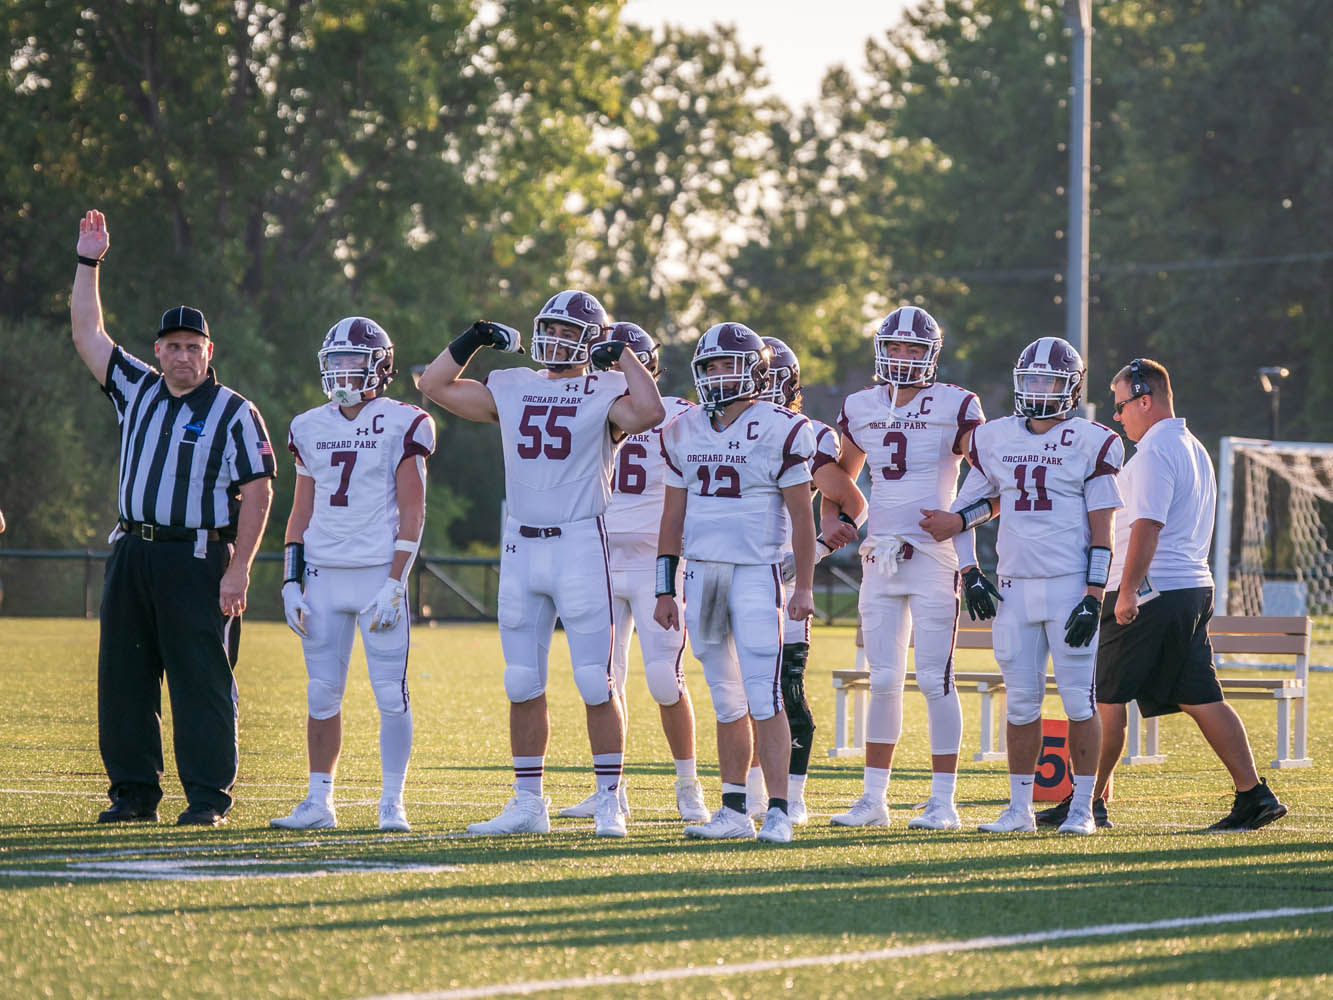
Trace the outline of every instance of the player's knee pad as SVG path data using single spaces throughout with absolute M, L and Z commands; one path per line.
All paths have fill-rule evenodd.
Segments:
M 384 678 L 372 680 L 372 689 L 379 712 L 383 715 L 397 715 L 406 712 L 409 706 L 409 698 L 405 674 L 398 678 Z
M 753 677 L 745 679 L 744 685 L 746 701 L 749 713 L 757 721 L 765 721 L 774 717 L 784 709 L 778 685 L 773 684 L 771 679 Z
M 657 704 L 665 707 L 675 705 L 681 698 L 683 687 L 683 680 L 677 672 L 676 661 L 668 661 L 645 665 L 645 675 L 649 692 Z
M 781 686 L 783 701 L 793 738 L 812 737 L 816 728 L 805 692 L 804 677 L 809 651 L 809 644 L 805 642 L 787 644 L 783 645 L 781 667 Z
M 545 684 L 541 673 L 535 666 L 527 665 L 506 664 L 504 675 L 504 685 L 507 698 L 512 703 L 520 703 L 530 701 L 544 694 Z
M 709 686 L 716 720 L 720 723 L 729 723 L 744 718 L 749 711 L 745 688 L 739 681 L 729 680 L 715 682 L 710 679 Z
M 950 684 L 949 694 L 938 692 L 926 695 L 928 719 L 928 732 L 931 754 L 936 755 L 957 754 L 961 747 L 961 739 L 963 723 L 961 705 L 956 689 Z
M 869 667 L 870 677 L 870 692 L 868 700 L 866 731 L 866 739 L 871 742 L 896 744 L 901 736 L 903 709 L 903 689 L 905 678 L 905 671 L 896 667 L 878 667 L 873 665 Z
M 1067 718 L 1073 722 L 1082 722 L 1091 718 L 1096 712 L 1095 690 L 1088 678 L 1083 678 L 1079 681 L 1070 683 L 1058 682 L 1058 690 Z
M 1010 676 L 1006 676 L 1006 718 L 1009 723 L 1015 725 L 1026 725 L 1038 721 L 1041 716 L 1041 708 L 1044 695 L 1044 678 L 1034 678 L 1034 683 L 1029 683 L 1025 680 L 1016 685 L 1011 682 Z
M 344 689 L 343 685 L 323 678 L 310 677 L 307 684 L 308 714 L 312 719 L 323 720 L 332 718 L 340 712 Z
M 573 674 L 577 689 L 586 705 L 593 706 L 605 704 L 611 697 L 613 690 L 613 683 L 606 664 L 590 664 L 574 665 Z

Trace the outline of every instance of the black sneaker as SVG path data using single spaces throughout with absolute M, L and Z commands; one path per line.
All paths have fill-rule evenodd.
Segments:
M 1257 786 L 1244 792 L 1237 791 L 1231 813 L 1205 829 L 1210 832 L 1249 831 L 1258 829 L 1286 815 L 1287 809 L 1267 786 L 1265 778 Z
M 1038 826 L 1058 827 L 1066 821 L 1072 799 L 1072 793 L 1055 805 L 1035 813 L 1036 822 Z M 1103 816 L 1105 810 L 1103 805 Z
M 156 809 L 146 808 L 136 801 L 128 798 L 123 797 L 118 799 L 106 810 L 100 813 L 97 820 L 98 824 L 105 824 L 135 822 L 157 822 L 159 818 Z
M 177 826 L 198 826 L 215 827 L 226 823 L 226 816 L 210 806 L 202 806 L 200 807 L 191 807 L 181 813 L 177 820 Z
M 1095 823 L 1098 828 L 1108 829 L 1113 828 L 1114 824 L 1109 819 L 1106 803 L 1104 798 L 1093 799 L 1092 810 Z

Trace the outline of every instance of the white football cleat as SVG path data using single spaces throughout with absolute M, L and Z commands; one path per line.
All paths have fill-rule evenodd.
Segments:
M 596 791 L 577 804 L 560 810 L 557 815 L 563 818 L 590 818 L 594 816 L 598 794 Z
M 618 794 L 610 790 L 597 792 L 593 819 L 595 835 L 622 838 L 627 834 L 626 817 L 622 809 Z
M 831 825 L 855 827 L 864 826 L 890 826 L 890 818 L 885 801 L 864 793 L 846 812 L 831 816 Z
M 809 817 L 808 811 L 803 798 L 789 799 L 787 814 L 790 821 L 793 826 L 805 825 L 808 821 Z
M 502 835 L 526 833 L 550 833 L 548 808 L 551 800 L 531 792 L 516 790 L 514 795 L 497 816 L 490 820 L 468 825 L 467 832 L 472 835 Z
M 1035 814 L 1031 807 L 1024 808 L 1016 806 L 1011 803 L 997 819 L 989 823 L 979 824 L 978 830 L 982 832 L 1001 832 L 1005 833 L 1022 832 L 1031 833 L 1036 832 L 1036 823 Z
M 729 808 L 722 806 L 707 823 L 685 826 L 684 831 L 685 836 L 703 839 L 755 839 L 756 833 L 754 826 L 749 817 Z
M 410 832 L 410 826 L 406 817 L 404 804 L 401 799 L 381 800 L 378 811 L 378 826 L 381 831 Z
M 1097 826 L 1090 808 L 1085 809 L 1071 804 L 1066 820 L 1058 828 L 1059 833 L 1086 835 L 1094 835 L 1097 831 Z
M 598 792 L 593 793 L 577 804 L 561 810 L 557 813 L 558 817 L 567 818 L 593 818 L 595 814 Z M 630 812 L 626 790 L 626 783 L 622 780 L 619 785 L 618 793 L 621 809 L 627 821 L 630 817 Z
M 688 823 L 705 823 L 711 818 L 700 783 L 696 778 L 678 778 L 675 784 L 676 802 L 680 818 Z
M 908 824 L 908 829 L 951 830 L 958 830 L 961 826 L 960 817 L 953 803 L 939 799 L 931 799 L 926 802 L 923 814 L 910 820 Z
M 770 843 L 791 843 L 793 836 L 793 825 L 789 815 L 780 808 L 775 806 L 768 810 L 764 823 L 757 835 L 758 840 Z
M 270 819 L 270 826 L 275 828 L 294 829 L 314 829 L 335 828 L 337 824 L 335 808 L 331 802 L 326 803 L 308 798 L 298 803 L 289 816 Z

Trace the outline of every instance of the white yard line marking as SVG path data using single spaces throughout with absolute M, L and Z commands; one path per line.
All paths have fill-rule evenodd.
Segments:
M 56 879 L 87 879 L 149 881 L 199 881 L 315 877 L 355 874 L 431 874 L 462 871 L 459 866 L 381 863 L 344 859 L 331 859 L 315 862 L 287 861 L 272 859 L 221 858 L 197 860 L 150 860 L 119 862 L 96 861 L 76 862 L 62 869 L 0 869 L 0 876 L 18 876 Z M 278 868 L 287 865 L 299 866 Z
M 1219 925 L 1333 913 L 1333 906 L 1287 908 L 1186 917 L 1156 921 L 1098 925 L 1003 936 L 988 936 L 956 941 L 941 941 L 851 953 L 816 955 L 786 959 L 653 970 L 622 975 L 585 976 L 558 980 L 531 981 L 413 993 L 398 993 L 368 997 L 363 1000 L 467 1000 L 599 987 L 637 986 L 685 979 L 739 975 L 780 970 L 882 961 L 945 953 L 1002 949 L 1069 939 L 1112 936 L 1191 927 Z

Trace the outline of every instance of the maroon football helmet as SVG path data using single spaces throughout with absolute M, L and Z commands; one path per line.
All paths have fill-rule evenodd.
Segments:
M 638 325 L 628 322 L 616 322 L 610 326 L 606 332 L 606 340 L 623 342 L 633 352 L 648 371 L 654 375 L 658 374 L 659 361 L 658 348 L 652 337 Z
M 771 351 L 768 382 L 764 391 L 760 394 L 761 398 L 786 407 L 792 407 L 801 394 L 800 369 L 798 360 L 794 353 L 782 340 L 772 337 L 762 337 L 763 342 Z
M 761 338 L 743 323 L 724 322 L 710 327 L 698 341 L 692 363 L 692 370 L 698 398 L 710 413 L 716 413 L 731 402 L 758 397 L 765 387 L 770 363 L 770 350 Z M 716 358 L 730 359 L 730 371 L 709 374 L 705 371 L 709 362 Z
M 1084 361 L 1071 344 L 1059 337 L 1043 337 L 1028 345 L 1020 355 L 1014 369 L 1014 388 L 1015 414 L 1038 419 L 1059 418 L 1071 414 L 1078 405 L 1086 372 Z
M 599 301 L 591 294 L 578 290 L 565 290 L 550 298 L 535 318 L 531 346 L 532 359 L 549 368 L 558 369 L 586 365 L 589 359 L 588 352 L 590 345 L 604 339 L 603 333 L 610 324 L 609 316 Z M 568 324 L 581 332 L 574 339 L 556 332 L 552 327 L 553 323 Z M 564 358 L 557 355 L 562 349 L 565 353 Z
M 874 337 L 875 381 L 901 386 L 925 386 L 934 382 L 937 363 L 942 347 L 942 333 L 936 320 L 925 310 L 915 306 L 905 306 L 891 312 L 882 322 Z M 925 351 L 920 360 L 892 356 L 889 345 L 896 342 L 918 345 Z
M 343 406 L 351 406 L 384 393 L 396 372 L 394 368 L 394 346 L 389 336 L 379 324 L 365 317 L 355 316 L 342 319 L 328 331 L 318 355 L 323 390 L 331 401 Z

